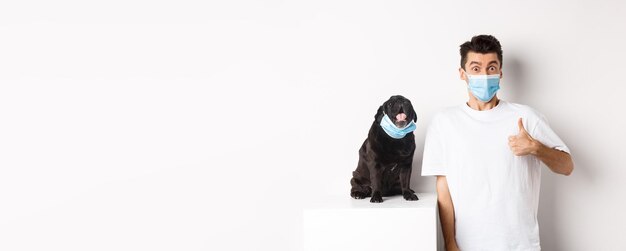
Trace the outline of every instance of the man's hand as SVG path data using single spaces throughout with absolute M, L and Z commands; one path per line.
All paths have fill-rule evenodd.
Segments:
M 456 243 L 450 245 L 446 245 L 446 247 L 445 245 L 446 251 L 460 251 L 460 250 Z
M 519 130 L 519 134 L 509 137 L 509 145 L 513 153 L 517 156 L 524 156 L 530 154 L 535 155 L 540 145 L 540 143 L 533 139 L 528 133 L 523 126 L 522 119 L 523 118 L 519 118 L 518 122 Z
M 536 156 L 554 172 L 565 175 L 570 175 L 572 172 L 574 167 L 571 157 L 568 153 L 555 149 L 547 147 L 540 142 L 532 138 L 524 128 L 521 117 L 518 121 L 519 132 L 517 135 L 509 137 L 509 145 L 513 153 L 517 156 L 523 156 L 531 154 Z

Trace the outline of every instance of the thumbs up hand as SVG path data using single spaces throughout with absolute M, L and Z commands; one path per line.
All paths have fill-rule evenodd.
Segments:
M 538 148 L 540 143 L 532 138 L 529 134 L 524 127 L 522 122 L 522 118 L 519 118 L 518 122 L 519 132 L 517 135 L 511 136 L 509 138 L 509 145 L 514 155 L 519 156 L 524 156 L 530 154 L 536 154 Z

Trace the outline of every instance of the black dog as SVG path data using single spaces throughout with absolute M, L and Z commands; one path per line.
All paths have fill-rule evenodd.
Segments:
M 362 199 L 372 196 L 370 202 L 379 203 L 383 201 L 382 196 L 388 196 L 402 194 L 406 200 L 419 200 L 410 187 L 410 178 L 412 170 L 412 162 L 416 146 L 413 132 L 408 133 L 404 137 L 397 139 L 388 135 L 381 126 L 381 121 L 386 114 L 396 127 L 402 128 L 408 125 L 411 120 L 417 122 L 417 116 L 410 101 L 402 96 L 397 95 L 392 97 L 379 107 L 367 138 L 362 145 L 359 151 L 359 162 L 351 180 L 351 198 Z

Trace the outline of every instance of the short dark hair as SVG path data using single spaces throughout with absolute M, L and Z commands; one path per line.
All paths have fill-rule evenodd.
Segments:
M 465 69 L 465 65 L 467 61 L 467 54 L 471 51 L 477 53 L 483 54 L 492 53 L 496 52 L 500 64 L 500 68 L 502 68 L 502 50 L 500 42 L 492 35 L 479 35 L 472 37 L 471 41 L 468 41 L 460 45 L 461 65 L 462 68 Z

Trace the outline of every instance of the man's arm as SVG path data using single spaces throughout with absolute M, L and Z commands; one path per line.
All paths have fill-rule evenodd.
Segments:
M 535 140 L 533 140 L 531 154 L 537 157 L 547 166 L 555 173 L 562 174 L 568 176 L 572 173 L 574 167 L 570 154 L 556 149 L 550 148 Z
M 456 243 L 455 236 L 455 221 L 454 208 L 451 197 L 450 195 L 446 177 L 444 176 L 437 176 L 436 184 L 437 190 L 437 198 L 438 202 L 439 214 L 440 219 L 445 242 L 445 246 L 447 251 L 458 251 L 459 249 Z
M 532 138 L 528 133 L 523 126 L 521 117 L 518 122 L 518 124 L 520 131 L 517 135 L 509 137 L 509 145 L 514 154 L 518 156 L 522 156 L 530 154 L 535 156 L 538 158 L 555 173 L 562 174 L 567 176 L 572 173 L 574 166 L 570 154 L 559 150 L 547 147 L 542 143 Z

